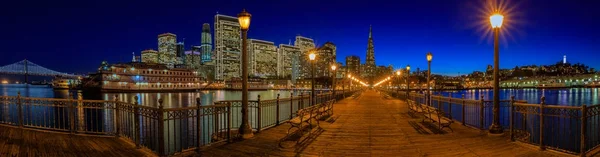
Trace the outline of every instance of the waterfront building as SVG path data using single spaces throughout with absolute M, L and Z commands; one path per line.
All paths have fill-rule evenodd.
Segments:
M 366 65 L 365 70 L 368 82 L 369 81 L 371 85 L 372 84 L 376 66 L 375 61 L 374 51 L 374 47 L 372 35 L 372 27 L 370 27 L 369 31 L 369 35 L 367 49 L 365 67 Z
M 145 50 L 141 51 L 141 62 L 147 63 L 154 64 L 158 63 L 158 53 L 157 51 L 152 49 L 147 49 L 149 50 Z
M 360 61 L 360 57 L 355 55 L 351 55 L 353 56 L 347 56 L 346 59 L 346 67 L 347 73 L 354 74 L 352 75 L 360 76 L 360 67 L 361 63 Z
M 211 62 L 213 54 L 212 53 L 212 38 L 210 30 L 210 24 L 206 23 L 204 23 L 202 28 L 201 41 L 201 61 L 202 63 Z
M 176 39 L 176 35 L 171 33 L 166 33 L 158 35 L 158 63 L 168 65 L 166 66 L 170 68 L 174 67 L 176 60 L 176 45 L 177 41 Z
M 249 60 L 249 66 L 250 76 L 253 76 L 263 78 L 270 78 L 277 77 L 277 48 L 273 42 L 255 39 L 250 39 L 248 44 Z
M 186 60 L 184 62 L 187 67 L 193 69 L 198 69 L 200 65 L 200 58 L 201 53 L 200 52 L 193 49 L 192 50 L 186 51 L 184 52 L 185 56 L 186 57 L 182 57 Z
M 308 52 L 311 50 L 315 49 L 315 43 L 313 39 L 305 37 L 298 35 L 295 39 L 294 46 L 299 48 L 301 52 L 299 56 L 300 60 L 300 74 L 299 78 L 310 78 L 310 64 L 308 56 Z
M 214 27 L 215 31 L 214 39 L 215 43 L 216 66 L 215 79 L 220 80 L 224 80 L 242 76 L 241 75 L 241 53 L 242 47 L 240 26 L 237 18 L 235 17 L 217 14 L 215 17 Z
M 176 45 L 176 54 L 177 62 L 174 64 L 186 64 L 185 61 L 186 61 L 185 56 L 186 58 L 185 51 L 185 47 L 183 42 L 178 42 Z
M 102 65 L 99 69 L 97 73 L 90 75 L 90 77 L 94 83 L 88 83 L 104 91 L 164 91 L 191 90 L 200 89 L 207 85 L 206 79 L 198 76 L 196 71 L 186 68 L 177 68 L 179 67 L 170 68 L 163 64 L 135 63 L 128 63 L 126 64 L 122 64 Z
M 331 71 L 331 66 L 336 63 L 338 63 L 335 61 L 336 55 L 336 46 L 331 42 L 326 42 L 323 46 L 318 48 L 317 50 L 317 54 L 315 66 L 315 77 L 330 77 L 332 76 Z
M 301 53 L 300 48 L 291 45 L 281 44 L 280 43 L 278 50 L 278 54 L 277 61 L 278 59 L 277 70 L 278 68 L 277 73 L 279 77 L 284 78 L 291 79 L 293 84 L 297 80 L 295 79 L 299 79 L 300 71 L 301 68 L 300 63 L 300 58 L 299 58 Z

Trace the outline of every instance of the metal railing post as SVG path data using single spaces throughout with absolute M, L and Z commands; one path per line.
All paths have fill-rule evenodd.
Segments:
M 160 99 L 157 101 L 159 102 L 158 111 L 158 117 L 156 117 L 158 121 L 158 132 L 157 130 L 158 136 L 158 146 L 159 144 L 158 156 L 165 156 L 165 150 L 164 131 L 164 114 L 163 105 L 163 101 L 164 100 Z
M 485 97 L 481 96 L 480 103 L 480 129 L 482 129 L 483 131 L 484 127 L 484 105 L 485 101 L 484 103 L 484 98 Z
M 293 94 L 294 93 L 290 92 L 290 114 L 289 119 L 291 120 L 293 116 Z
M 69 114 L 70 125 L 71 133 L 73 133 L 75 132 L 77 127 L 75 127 L 75 117 L 76 109 L 77 109 L 83 106 L 83 102 L 82 94 L 80 93 L 78 93 L 77 103 L 75 107 L 71 102 L 69 105 L 70 113 L 69 111 L 70 115 Z
M 452 94 L 450 93 L 448 93 L 448 107 L 449 115 L 449 119 L 452 119 Z
M 261 101 L 260 97 L 262 96 L 258 95 L 257 106 L 257 133 L 261 131 L 262 125 L 262 114 L 261 114 L 262 112 Z
M 509 116 L 510 122 L 509 126 L 510 132 L 510 137 L 511 141 L 515 142 L 514 135 L 514 123 L 515 109 L 514 102 L 515 96 L 511 96 L 510 107 L 510 118 Z
M 227 122 L 227 138 L 228 140 L 226 141 L 230 143 L 232 138 L 231 137 L 232 115 L 232 110 L 231 103 L 227 103 L 227 119 L 228 117 Z
M 586 140 L 587 116 L 587 107 L 584 103 L 581 108 L 581 134 L 580 141 L 581 139 L 580 150 L 580 155 L 581 157 L 585 157 L 586 155 Z
M 466 126 L 465 113 L 465 97 L 463 93 L 461 97 L 462 97 L 462 122 L 463 126 Z
M 276 125 L 279 125 L 280 113 L 279 114 L 280 110 L 280 95 L 278 92 L 276 102 Z
M 121 107 L 119 103 L 118 102 L 118 95 L 115 95 L 114 97 L 115 117 L 115 121 L 114 119 L 115 124 L 116 132 L 115 131 L 116 137 L 120 137 L 121 130 L 120 125 L 120 120 L 121 122 L 120 116 L 121 112 L 120 111 L 120 107 Z
M 303 97 L 302 93 L 300 93 L 299 98 L 300 98 L 298 104 L 298 110 L 302 109 L 301 106 L 303 103 Z
M 201 104 L 200 99 L 198 96 L 196 99 L 196 127 L 193 127 L 196 129 L 197 141 L 197 153 L 200 153 L 200 149 L 202 141 L 201 138 L 201 131 L 202 127 L 200 127 L 201 123 L 200 124 L 201 118 Z
M 17 99 L 18 115 L 18 125 L 21 129 L 23 126 L 23 118 L 22 107 L 21 94 L 19 90 L 18 92 Z
M 138 104 L 139 104 L 138 100 L 138 96 L 134 96 L 134 125 L 135 129 L 134 127 L 135 134 L 134 132 L 135 138 L 135 144 L 137 149 L 141 148 L 140 143 L 140 132 L 141 128 L 140 119 L 140 109 Z
M 539 116 L 540 120 L 540 126 L 539 130 L 540 138 L 540 150 L 545 150 L 545 146 L 543 141 L 544 137 L 543 133 L 544 131 L 544 118 L 543 111 L 545 103 L 545 96 L 542 96 L 541 99 Z

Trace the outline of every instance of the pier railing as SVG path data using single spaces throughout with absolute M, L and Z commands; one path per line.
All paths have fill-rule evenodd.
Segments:
M 513 95 L 510 100 L 501 100 L 499 109 L 500 124 L 510 136 L 512 141 L 517 141 L 537 146 L 542 150 L 549 149 L 566 153 L 584 156 L 589 153 L 593 152 L 597 152 L 600 145 L 600 104 L 591 106 L 584 105 L 580 106 L 549 105 L 545 104 L 545 97 L 540 98 L 541 104 L 530 104 L 523 100 L 515 100 Z M 430 105 L 445 112 L 444 116 L 454 120 L 465 126 L 486 131 L 493 122 L 493 101 L 484 100 L 482 96 L 479 100 L 465 99 L 464 95 L 459 98 L 455 98 L 450 95 L 446 97 L 441 95 L 430 95 Z M 428 98 L 426 94 L 416 93 L 412 92 L 408 94 L 403 91 L 383 91 L 391 96 L 402 99 L 410 99 L 421 104 L 427 104 Z
M 66 132 L 74 134 L 87 134 L 122 137 L 135 143 L 137 148 L 146 148 L 161 156 L 172 155 L 183 152 L 198 150 L 202 147 L 217 143 L 227 142 L 237 137 L 237 130 L 241 123 L 241 101 L 219 101 L 211 105 L 202 105 L 197 97 L 195 106 L 176 108 L 164 108 L 162 99 L 158 99 L 158 107 L 141 106 L 136 95 L 134 103 L 120 102 L 117 97 L 112 101 L 98 100 L 83 100 L 80 93 L 76 99 L 66 99 L 21 97 L 19 93 L 18 96 L 0 96 L 0 124 L 9 125 L 24 128 L 39 129 L 49 131 Z M 249 120 L 252 128 L 256 132 L 281 124 L 294 117 L 297 110 L 310 106 L 312 101 L 309 94 L 295 96 L 291 94 L 289 98 L 279 98 L 268 100 L 261 100 L 259 95 L 256 100 L 249 101 Z M 330 92 L 315 95 L 315 105 L 333 99 L 342 99 L 351 95 L 356 91 L 337 91 L 335 95 Z

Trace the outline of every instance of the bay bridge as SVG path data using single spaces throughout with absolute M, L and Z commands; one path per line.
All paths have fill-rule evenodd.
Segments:
M 46 68 L 27 60 L 28 59 L 24 59 L 24 60 L 11 64 L 3 66 L 0 67 L 0 75 L 24 75 L 25 77 L 25 82 L 28 82 L 28 76 L 49 76 L 53 77 L 57 76 L 67 78 L 77 78 L 82 76 L 78 75 L 61 72 L 56 71 Z

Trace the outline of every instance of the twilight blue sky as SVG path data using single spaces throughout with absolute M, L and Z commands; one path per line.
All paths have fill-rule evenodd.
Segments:
M 493 63 L 493 43 L 480 29 L 490 27 L 481 11 L 485 7 L 482 0 L 396 0 L 377 0 L 359 1 L 337 0 L 304 0 L 300 1 L 280 0 L 246 1 L 223 0 L 163 1 L 148 0 L 144 1 L 39 1 L 4 2 L 0 7 L 0 27 L 4 36 L 0 40 L 0 65 L 6 65 L 26 58 L 35 63 L 61 72 L 93 72 L 103 59 L 113 63 L 131 60 L 131 53 L 150 48 L 157 49 L 157 35 L 166 32 L 176 33 L 179 41 L 186 37 L 186 46 L 199 45 L 202 23 L 210 23 L 212 30 L 215 13 L 219 13 L 234 16 L 245 8 L 253 15 L 248 38 L 273 41 L 277 44 L 286 43 L 298 34 L 315 39 L 319 45 L 332 40 L 337 46 L 337 60 L 343 62 L 346 55 L 359 55 L 364 63 L 369 25 L 373 25 L 376 63 L 380 65 L 404 66 L 409 63 L 413 68 L 426 69 L 425 53 L 430 50 L 433 54 L 432 72 L 442 74 L 470 73 L 475 70 L 484 70 L 487 65 Z M 515 9 L 511 13 L 512 26 L 503 35 L 501 46 L 501 69 L 528 64 L 552 64 L 562 59 L 562 55 L 567 55 L 570 63 L 580 62 L 600 70 L 600 29 L 596 29 L 600 23 L 600 1 L 588 0 L 508 0 L 509 8 Z

